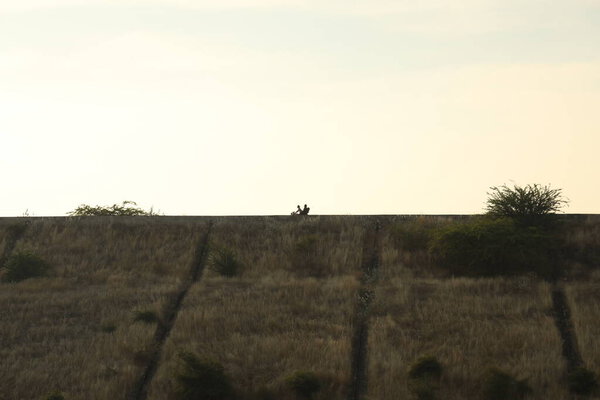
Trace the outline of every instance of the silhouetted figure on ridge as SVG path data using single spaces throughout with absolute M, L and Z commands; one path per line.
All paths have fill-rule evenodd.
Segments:
M 308 215 L 310 208 L 305 204 L 303 209 L 300 211 L 300 215 Z
M 302 210 L 298 204 L 297 206 L 297 210 L 291 213 L 291 215 L 300 215 L 302 212 Z

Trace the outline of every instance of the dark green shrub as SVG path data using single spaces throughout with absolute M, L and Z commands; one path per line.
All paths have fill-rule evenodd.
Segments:
M 232 386 L 229 377 L 225 375 L 223 366 L 216 362 L 208 360 L 200 360 L 197 355 L 190 352 L 181 352 L 179 356 L 180 363 L 178 371 L 175 374 L 176 393 L 179 400 L 223 400 L 228 398 L 233 393 Z
M 318 235 L 314 234 L 310 234 L 300 238 L 294 246 L 291 259 L 294 270 L 297 274 L 306 276 L 319 277 L 326 275 L 327 270 L 322 252 L 319 244 L 320 240 Z
M 114 323 L 110 322 L 106 322 L 108 323 L 103 323 L 100 327 L 101 331 L 105 333 L 113 333 L 115 330 L 116 332 L 117 327 Z
M 2 277 L 2 282 L 18 282 L 30 278 L 44 276 L 46 275 L 50 267 L 43 259 L 29 252 L 17 252 L 8 258 L 4 266 L 5 268 L 5 272 Z
M 286 381 L 289 387 L 298 395 L 306 399 L 310 399 L 321 389 L 322 385 L 320 380 L 314 372 L 298 371 L 289 377 L 288 377 Z
M 568 382 L 569 390 L 573 393 L 583 395 L 589 395 L 593 393 L 598 390 L 599 386 L 598 379 L 595 373 L 583 367 L 579 367 L 571 371 L 568 375 Z
M 569 201 L 562 199 L 562 189 L 552 189 L 548 186 L 542 186 L 538 184 L 535 184 L 522 187 L 515 185 L 512 189 L 505 185 L 498 187 L 491 187 L 492 192 L 488 194 L 486 210 L 488 214 L 499 217 L 509 217 L 514 218 L 520 222 L 526 224 L 533 225 L 543 223 L 546 216 L 559 211 Z
M 111 206 L 91 206 L 83 204 L 79 206 L 74 210 L 66 214 L 73 216 L 154 216 L 159 214 L 154 212 L 152 208 L 147 211 L 137 207 L 133 207 L 130 205 L 137 206 L 136 202 L 130 201 L 123 201 L 121 205 L 115 204 Z
M 63 394 L 59 391 L 55 391 L 50 393 L 45 397 L 45 400 L 65 400 L 65 398 Z
M 395 245 L 400 249 L 407 251 L 412 251 L 427 250 L 429 242 L 432 238 L 434 230 L 434 225 L 423 219 L 415 219 L 395 224 L 390 227 L 390 235 Z
M 442 366 L 434 356 L 423 356 L 418 359 L 409 369 L 408 374 L 411 379 L 428 379 L 439 380 L 442 374 L 443 368 Z
M 559 273 L 557 259 L 559 244 L 556 236 L 541 228 L 520 226 L 513 220 L 509 218 L 495 218 L 483 217 L 463 223 L 454 224 L 441 228 L 437 231 L 431 244 L 430 251 L 440 266 L 455 274 L 475 276 L 491 276 L 517 274 L 534 271 L 547 278 L 555 277 Z
M 154 311 L 148 310 L 144 310 L 146 311 L 134 311 L 134 316 L 133 318 L 134 322 L 142 322 L 150 324 L 150 323 L 154 323 L 158 321 L 158 316 L 156 312 Z
M 518 380 L 507 373 L 495 368 L 491 368 L 486 373 L 484 377 L 483 388 L 484 400 L 518 400 L 525 399 L 532 391 L 528 384 L 526 379 Z
M 429 380 L 425 379 L 414 379 L 409 382 L 409 389 L 413 395 L 416 400 L 436 400 L 436 387 Z
M 241 270 L 241 264 L 238 259 L 236 254 L 230 249 L 225 247 L 221 247 L 213 251 L 211 257 L 211 261 L 212 269 L 221 275 L 227 277 L 232 277 L 238 275 Z

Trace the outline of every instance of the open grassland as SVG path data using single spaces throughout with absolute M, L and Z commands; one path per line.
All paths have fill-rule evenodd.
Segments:
M 394 279 L 380 284 L 377 290 L 369 341 L 370 362 L 369 369 L 369 398 L 376 399 L 408 398 L 409 394 L 407 370 L 421 356 L 429 354 L 437 357 L 445 368 L 439 391 L 440 399 L 481 399 L 482 372 L 487 368 L 493 366 L 503 369 L 519 378 L 528 378 L 536 399 L 566 399 L 568 395 L 560 381 L 564 366 L 561 351 L 561 342 L 550 313 L 551 304 L 548 284 L 511 279 L 470 279 L 464 278 L 443 280 L 414 278 L 409 280 Z
M 0 292 L 0 308 L 2 312 L 0 359 L 0 398 L 8 400 L 23 399 L 37 399 L 52 390 L 62 390 L 69 399 L 122 399 L 131 388 L 145 365 L 156 323 L 134 322 L 135 311 L 150 311 L 159 317 L 165 303 L 172 295 L 190 265 L 195 244 L 207 228 L 204 222 L 165 224 L 149 219 L 88 218 L 84 219 L 34 219 L 13 251 L 28 251 L 41 257 L 52 266 L 48 277 L 33 278 L 17 283 L 4 283 Z
M 212 221 L 208 259 L 199 281 L 186 294 L 170 334 L 161 349 L 157 370 L 149 386 L 150 400 L 174 399 L 175 373 L 180 367 L 179 351 L 190 351 L 223 364 L 240 400 L 268 399 L 267 392 L 279 400 L 296 400 L 285 379 L 297 371 L 314 371 L 325 385 L 313 400 L 344 399 L 350 383 L 353 333 L 358 311 L 368 313 L 367 398 L 374 400 L 413 398 L 406 370 L 423 354 L 435 355 L 444 368 L 437 399 L 481 400 L 482 372 L 493 365 L 520 379 L 526 377 L 533 390 L 532 399 L 570 399 L 564 379 L 565 365 L 559 333 L 552 318 L 550 285 L 532 274 L 509 278 L 456 278 L 437 266 L 426 245 L 436 227 L 467 219 L 459 216 L 381 217 L 379 269 L 361 284 L 364 245 L 373 230 L 374 217 L 353 216 L 280 217 L 120 217 L 0 219 L 0 251 L 35 253 L 51 265 L 48 276 L 0 284 L 0 400 L 40 399 L 51 390 L 63 391 L 66 399 L 126 399 L 150 362 L 157 324 L 165 320 L 165 308 L 190 280 L 189 272 L 197 249 Z M 569 251 L 566 291 L 583 360 L 592 371 L 600 372 L 600 308 L 600 275 L 593 269 L 600 243 L 600 217 L 579 216 L 570 220 L 563 235 Z M 374 289 L 375 299 L 363 309 L 357 306 L 357 294 L 366 292 Z M 24 232 L 10 227 L 30 221 Z M 13 232 L 23 233 L 12 249 Z M 222 263 L 232 276 L 222 276 Z M 135 320 L 136 316 L 149 319 L 148 323 Z
M 600 278 L 600 274 L 596 273 L 591 276 L 587 282 L 572 282 L 566 285 L 566 290 L 567 296 L 570 300 L 570 305 L 574 327 L 576 332 L 579 345 L 579 350 L 584 361 L 589 368 L 595 371 L 600 371 Z
M 221 277 L 209 267 L 200 283 L 195 286 L 187 298 L 165 348 L 160 369 L 151 387 L 150 399 L 170 399 L 174 390 L 172 376 L 177 367 L 177 352 L 190 349 L 202 357 L 221 362 L 242 398 L 248 398 L 262 388 L 272 392 L 279 399 L 295 399 L 285 385 L 285 379 L 296 371 L 313 371 L 324 380 L 325 386 L 316 399 L 342 399 L 348 383 L 350 362 L 350 347 L 353 311 L 358 285 L 357 273 L 359 269 L 364 225 L 360 220 L 350 221 L 341 217 L 309 219 L 292 219 L 278 223 L 265 219 L 243 224 L 226 221 L 214 224 L 212 239 L 213 246 L 224 246 L 236 252 L 243 266 L 241 275 L 231 278 Z

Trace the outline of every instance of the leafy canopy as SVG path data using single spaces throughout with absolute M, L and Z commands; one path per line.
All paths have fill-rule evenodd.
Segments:
M 548 186 L 544 186 L 537 184 L 529 184 L 523 187 L 515 185 L 511 188 L 505 185 L 497 187 L 490 187 L 491 191 L 488 195 L 486 210 L 488 214 L 493 216 L 508 217 L 519 219 L 525 219 L 537 217 L 558 212 L 564 206 L 568 204 L 567 200 L 563 199 L 562 194 L 562 189 L 553 189 Z
M 154 216 L 159 214 L 154 212 L 152 208 L 147 211 L 141 208 L 135 207 L 137 203 L 130 201 L 123 201 L 121 205 L 115 204 L 111 206 L 91 206 L 83 204 L 67 214 L 73 216 Z

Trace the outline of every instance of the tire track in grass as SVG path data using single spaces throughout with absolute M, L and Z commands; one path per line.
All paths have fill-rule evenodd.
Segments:
M 552 290 L 553 315 L 555 320 L 556 325 L 562 340 L 562 349 L 563 355 L 567 362 L 567 372 L 571 372 L 578 367 L 583 367 L 584 365 L 577 343 L 576 333 L 571 318 L 571 314 L 564 289 L 560 284 L 554 284 Z
M 209 239 L 213 224 L 211 221 L 204 236 L 197 245 L 194 257 L 188 278 L 182 283 L 180 288 L 174 297 L 165 306 L 163 319 L 159 322 L 154 335 L 154 342 L 148 363 L 139 381 L 134 388 L 129 397 L 132 400 L 145 400 L 148 395 L 148 389 L 153 377 L 157 370 L 162 348 L 168 337 L 173 327 L 180 309 L 187 293 L 191 287 L 199 278 L 204 269 L 208 253 Z
M 367 386 L 367 353 L 369 321 L 369 308 L 374 296 L 374 291 L 373 286 L 376 280 L 381 255 L 380 248 L 380 243 L 381 227 L 380 222 L 376 220 L 374 228 L 366 234 L 363 246 L 361 287 L 358 294 L 354 315 L 354 331 L 351 346 L 351 372 L 350 387 L 348 393 L 348 400 L 360 400 L 366 392 Z

